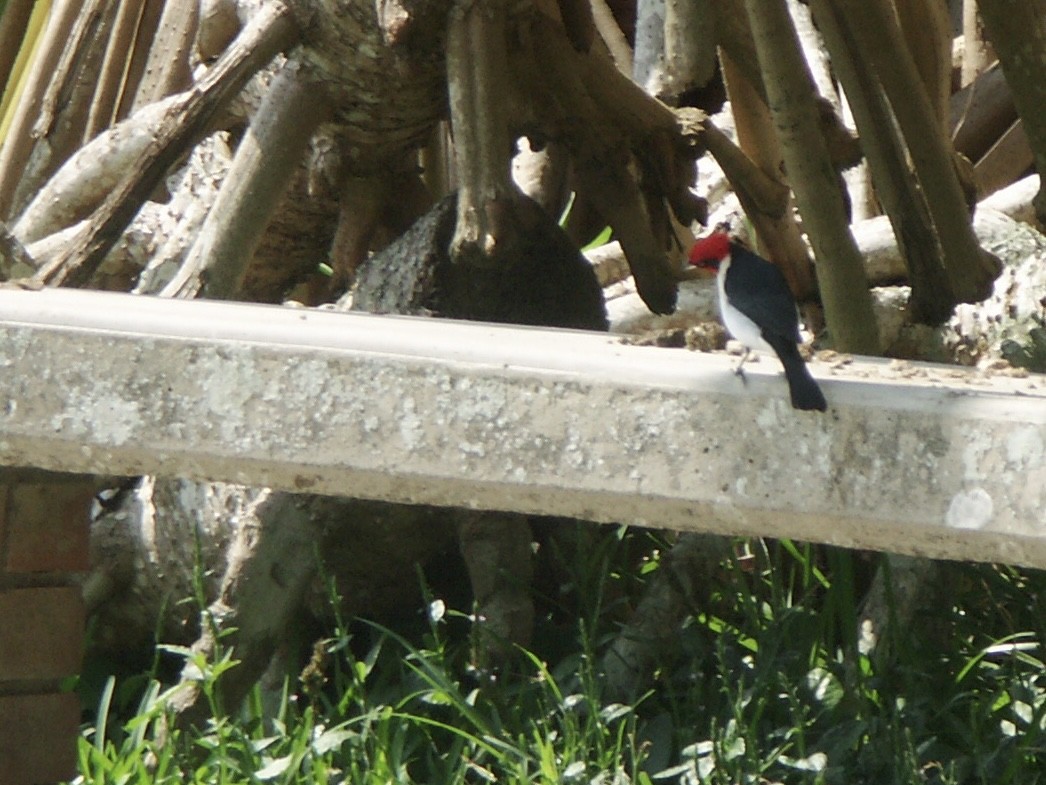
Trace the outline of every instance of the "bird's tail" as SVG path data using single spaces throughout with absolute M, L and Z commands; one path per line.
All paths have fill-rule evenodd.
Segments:
M 820 388 L 810 372 L 795 343 L 786 339 L 767 340 L 781 360 L 790 390 L 792 407 L 801 410 L 827 411 L 827 403 Z

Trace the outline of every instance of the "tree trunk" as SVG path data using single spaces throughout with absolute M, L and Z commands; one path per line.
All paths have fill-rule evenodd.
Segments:
M 847 21 L 838 17 L 832 5 L 824 0 L 814 0 L 812 7 L 834 60 L 838 77 L 845 91 L 862 139 L 862 144 L 881 203 L 892 224 L 897 243 L 907 263 L 912 290 L 911 301 L 912 318 L 919 323 L 940 324 L 952 313 L 955 303 L 931 217 L 923 196 L 908 167 L 906 150 L 885 95 L 875 75 L 874 68 L 859 44 L 857 33 Z
M 155 134 L 149 141 L 135 168 L 105 200 L 85 229 L 50 267 L 37 273 L 41 279 L 52 284 L 81 285 L 88 280 L 152 191 L 176 161 L 209 130 L 208 123 L 217 111 L 234 97 L 254 73 L 294 40 L 294 27 L 287 8 L 279 1 L 263 8 L 233 45 L 193 89 L 174 96 Z
M 903 136 L 935 227 L 951 289 L 958 302 L 975 302 L 989 295 L 1001 268 L 998 260 L 981 250 L 972 231 L 966 200 L 955 167 L 950 141 L 943 133 L 931 100 L 910 53 L 904 45 L 900 26 L 892 6 L 884 0 L 831 0 L 838 18 L 845 18 L 853 30 L 865 56 L 873 64 Z
M 1046 101 L 1046 82 L 1042 79 L 1046 69 L 1046 0 L 993 0 L 993 2 L 977 2 L 990 39 L 1000 60 L 1032 148 L 1035 154 L 1036 167 L 1041 176 L 1046 174 L 1046 116 L 1043 111 Z M 1035 200 L 1036 212 L 1041 225 L 1046 226 L 1046 188 L 1042 189 Z
M 293 70 L 283 69 L 276 77 L 237 151 L 233 163 L 214 204 L 177 276 L 163 291 L 166 296 L 196 296 L 195 287 L 205 280 L 203 294 L 212 299 L 232 299 L 241 296 L 244 275 L 263 236 L 258 228 L 268 225 L 315 130 L 325 117 L 322 87 L 299 80 Z
M 784 171 L 781 149 L 769 110 L 743 76 L 726 52 L 721 55 L 722 70 L 730 100 L 740 147 L 769 179 L 779 182 L 786 198 L 779 210 L 763 211 L 749 199 L 742 199 L 746 214 L 752 221 L 764 255 L 780 266 L 796 299 L 803 302 L 815 294 L 813 266 L 799 228 L 794 218 L 792 201 L 780 180 Z
M 875 355 L 880 351 L 877 329 L 862 261 L 848 226 L 848 219 L 838 179 L 821 132 L 812 83 L 784 0 L 746 0 L 770 106 L 780 141 L 787 172 L 805 228 L 818 260 L 816 271 L 828 329 L 838 350 Z

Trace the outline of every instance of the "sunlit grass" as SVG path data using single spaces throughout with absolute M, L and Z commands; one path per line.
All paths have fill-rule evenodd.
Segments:
M 1046 781 L 1046 673 L 1043 666 L 1042 573 L 989 566 L 950 566 L 945 573 L 955 590 L 949 603 L 895 633 L 889 657 L 861 654 L 856 645 L 857 602 L 874 564 L 852 553 L 796 543 L 751 541 L 751 556 L 726 561 L 710 581 L 709 600 L 688 617 L 642 698 L 628 705 L 606 699 L 599 663 L 624 614 L 669 545 L 643 533 L 579 530 L 580 549 L 561 554 L 567 589 L 544 621 L 559 637 L 546 632 L 494 672 L 480 672 L 472 665 L 468 615 L 443 608 L 441 598 L 430 597 L 424 623 L 405 631 L 339 620 L 330 636 L 319 642 L 311 666 L 272 700 L 255 693 L 240 713 L 193 732 L 170 731 L 164 745 L 154 741 L 168 716 L 166 687 L 151 681 L 132 718 L 112 711 L 113 683 L 101 694 L 96 721 L 85 726 L 80 748 L 81 782 L 88 783 L 584 783 L 877 783 L 1031 783 Z M 196 662 L 207 692 L 235 662 L 235 652 L 223 651 L 215 662 Z

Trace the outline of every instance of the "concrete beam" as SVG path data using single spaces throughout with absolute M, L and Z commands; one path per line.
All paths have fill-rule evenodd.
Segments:
M 775 358 L 750 365 L 747 386 L 730 373 L 731 357 L 624 345 L 615 337 L 594 334 L 212 302 L 190 302 L 77 291 L 0 289 L 0 464 L 74 472 L 176 475 L 327 494 L 550 514 L 681 530 L 784 537 L 938 557 L 1046 566 L 1046 377 L 992 378 L 961 369 L 863 360 L 837 367 L 813 363 L 831 408 L 827 414 L 794 412 Z

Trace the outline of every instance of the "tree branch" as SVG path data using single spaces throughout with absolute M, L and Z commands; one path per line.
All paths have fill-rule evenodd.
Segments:
M 677 277 L 666 255 L 665 246 L 652 229 L 651 210 L 665 210 L 663 200 L 654 205 L 644 199 L 632 171 L 632 148 L 650 148 L 652 157 L 657 158 L 657 138 L 662 134 L 679 139 L 680 126 L 676 114 L 661 102 L 648 95 L 615 68 L 607 56 L 595 49 L 586 55 L 575 54 L 561 34 L 557 36 L 540 14 L 535 14 L 532 38 L 531 62 L 520 66 L 524 73 L 543 72 L 540 81 L 533 82 L 537 95 L 535 104 L 552 109 L 551 124 L 558 125 L 574 158 L 580 192 L 613 228 L 625 252 L 642 299 L 656 313 L 670 313 L 675 307 Z M 659 169 L 656 173 L 665 193 L 672 193 L 671 171 Z
M 452 258 L 460 262 L 482 265 L 495 264 L 499 247 L 509 229 L 504 224 L 507 202 L 514 189 L 510 176 L 512 142 L 508 128 L 506 93 L 510 86 L 506 56 L 506 9 L 500 0 L 457 0 L 450 14 L 447 42 L 447 74 L 450 110 L 459 184 L 457 223 L 451 246 Z
M 232 299 L 237 295 L 243 275 L 274 210 L 285 192 L 294 168 L 302 159 L 312 133 L 323 119 L 324 92 L 318 85 L 305 82 L 296 67 L 289 63 L 277 75 L 237 150 L 231 167 L 214 204 L 178 274 L 163 290 L 163 296 L 193 297 L 201 291 L 211 299 Z
M 273 0 L 262 7 L 234 43 L 193 88 L 179 95 L 170 108 L 168 118 L 150 141 L 138 164 L 109 196 L 92 218 L 86 231 L 70 244 L 69 248 L 37 276 L 42 282 L 53 285 L 79 286 L 88 281 L 109 250 L 174 162 L 206 132 L 209 119 L 239 91 L 250 77 L 271 60 L 273 56 L 295 42 L 297 33 L 290 11 L 281 0 Z
M 1046 49 L 1046 0 L 996 0 L 990 3 L 979 0 L 977 5 L 1014 95 L 1014 100 L 1036 159 L 1036 167 L 1040 175 L 1046 175 L 1046 118 L 1042 109 L 1046 104 L 1046 85 L 1043 80 L 1043 53 Z M 1041 225 L 1046 226 L 1046 186 L 1034 199 L 1037 217 Z
M 943 251 L 943 259 L 954 296 L 959 302 L 977 302 L 991 293 L 993 283 L 1002 268 L 998 259 L 982 251 L 973 232 L 966 202 L 953 162 L 948 140 L 942 134 L 930 99 L 907 48 L 893 7 L 882 0 L 831 0 L 838 16 L 860 31 L 859 45 L 876 70 L 908 149 Z
M 949 316 L 956 302 L 944 266 L 941 251 L 926 203 L 908 167 L 905 148 L 897 133 L 894 119 L 873 69 L 861 50 L 845 20 L 838 18 L 828 0 L 813 0 L 812 6 L 820 29 L 833 59 L 836 74 L 842 84 L 861 135 L 862 143 L 881 203 L 893 227 L 896 240 L 907 263 L 912 291 L 910 305 L 914 321 L 927 324 L 939 324 Z
M 778 178 L 784 173 L 780 146 L 769 109 L 736 67 L 729 55 L 724 50 L 721 54 L 722 70 L 728 93 L 741 149 L 738 153 L 750 167 L 744 170 L 753 182 L 735 190 L 741 204 L 752 223 L 766 256 L 780 266 L 795 297 L 801 301 L 809 299 L 814 293 L 814 277 L 812 261 L 794 216 L 790 191 Z M 761 201 L 771 209 L 760 209 L 760 203 L 754 200 L 750 192 L 754 186 L 766 190 Z M 766 202 L 764 197 L 771 194 L 774 201 Z
M 784 0 L 745 0 L 769 102 L 780 141 L 789 180 L 818 262 L 817 273 L 827 326 L 838 350 L 876 355 L 880 350 L 877 329 L 862 259 L 850 231 L 845 207 L 825 140 L 822 134 L 812 81 Z

